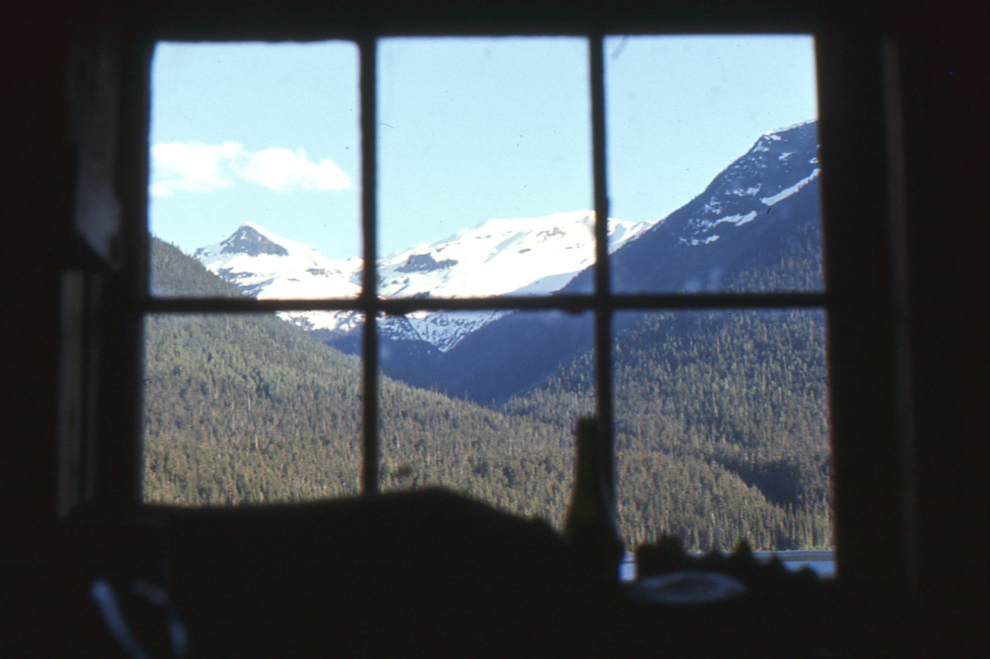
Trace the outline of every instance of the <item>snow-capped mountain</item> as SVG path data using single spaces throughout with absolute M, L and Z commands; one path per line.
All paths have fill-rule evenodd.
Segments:
M 727 167 L 702 194 L 615 251 L 611 260 L 614 290 L 621 292 L 680 292 L 820 290 L 822 285 L 817 123 L 811 122 L 764 134 L 748 152 Z M 509 313 L 464 337 L 453 349 L 438 355 L 392 345 L 381 361 L 386 373 L 416 384 L 428 383 L 451 395 L 481 402 L 502 401 L 555 372 L 569 360 L 593 348 L 590 318 L 551 312 L 542 314 Z M 587 268 L 560 290 L 565 293 L 591 290 L 593 271 Z M 637 312 L 616 313 L 613 328 L 617 334 L 643 316 Z
M 566 285 L 574 275 L 594 263 L 594 211 L 558 212 L 541 218 L 491 219 L 473 228 L 463 230 L 444 240 L 430 244 L 424 243 L 385 257 L 379 263 L 380 289 L 385 297 L 431 296 L 436 297 L 483 297 L 509 294 L 530 295 L 551 293 Z M 614 251 L 649 227 L 648 223 L 633 224 L 610 218 L 610 249 Z
M 649 292 L 820 290 L 822 286 L 817 123 L 810 122 L 764 134 L 749 151 L 725 168 L 700 195 L 656 224 L 631 224 L 610 219 L 613 290 L 624 293 Z M 381 321 L 381 365 L 386 374 L 419 386 L 436 386 L 452 395 L 486 403 L 503 400 L 554 372 L 563 363 L 593 347 L 591 324 L 586 316 L 558 313 L 423 313 Z M 379 265 L 381 295 L 388 297 L 450 297 L 587 292 L 593 290 L 593 213 L 581 211 L 536 218 L 492 220 L 435 243 L 426 243 L 383 257 Z M 255 225 L 246 224 L 224 241 L 197 251 L 195 256 L 214 272 L 258 298 L 304 298 L 358 295 L 361 260 L 333 261 L 300 243 L 284 239 Z M 325 330 L 320 338 L 351 353 L 360 349 L 348 332 L 360 326 L 360 317 L 350 312 L 282 314 L 306 329 Z M 635 321 L 637 313 L 616 314 L 614 332 Z
M 475 297 L 546 294 L 558 290 L 594 262 L 594 211 L 561 212 L 540 218 L 492 219 L 435 243 L 424 243 L 383 257 L 379 263 L 379 293 L 384 297 Z M 262 299 L 308 299 L 333 297 L 350 298 L 360 293 L 361 259 L 331 260 L 306 245 L 279 236 L 248 221 L 222 242 L 199 249 L 193 254 L 205 267 L 241 288 L 244 293 Z M 386 318 L 382 323 L 383 335 L 394 339 L 423 340 L 445 352 L 467 335 L 504 314 L 499 312 L 477 313 L 421 312 L 398 318 Z M 359 316 L 352 312 L 288 312 L 280 315 L 306 329 L 346 332 L 360 325 Z M 649 223 L 629 223 L 609 218 L 609 248 L 612 252 L 649 229 Z
M 615 290 L 625 292 L 721 291 L 734 269 L 752 266 L 762 259 L 776 255 L 781 240 L 788 240 L 795 230 L 804 231 L 820 252 L 820 214 L 818 188 L 819 166 L 818 161 L 817 122 L 807 122 L 762 135 L 750 150 L 720 173 L 703 193 L 653 226 L 637 240 L 616 253 L 611 262 Z M 784 284 L 767 281 L 733 284 L 753 290 L 779 289 Z M 802 284 L 785 284 L 789 288 L 807 289 L 821 286 L 821 271 L 814 273 Z M 570 285 L 579 285 L 585 274 Z
M 699 211 L 693 209 L 680 231 L 679 244 L 693 246 L 709 244 L 721 238 L 721 232 L 750 223 L 760 214 L 768 213 L 773 206 L 794 194 L 817 178 L 819 171 L 813 124 L 804 124 L 763 135 L 747 155 L 730 165 L 717 180 L 718 185 L 708 189 Z
M 361 259 L 334 261 L 302 243 L 281 237 L 251 222 L 245 222 L 230 236 L 218 243 L 197 249 L 193 254 L 206 268 L 239 287 L 245 295 L 262 299 L 288 298 L 293 299 L 307 299 L 336 297 L 343 298 L 355 297 L 360 291 L 359 285 L 353 281 L 355 272 L 361 269 Z

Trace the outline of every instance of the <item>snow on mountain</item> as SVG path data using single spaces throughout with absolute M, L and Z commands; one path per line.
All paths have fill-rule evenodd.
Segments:
M 594 211 L 561 212 L 538 218 L 492 219 L 440 241 L 420 244 L 379 259 L 379 293 L 384 297 L 438 297 L 449 298 L 547 294 L 564 287 L 576 274 L 594 263 Z M 240 287 L 246 294 L 263 299 L 351 298 L 359 294 L 362 263 L 357 257 L 343 261 L 331 260 L 304 244 L 281 237 L 249 221 L 222 242 L 196 250 L 194 256 L 210 270 Z M 384 318 L 380 325 L 384 336 L 425 341 L 443 351 L 448 350 L 467 334 L 500 317 L 503 312 L 417 312 L 401 318 Z M 279 315 L 307 329 L 348 332 L 360 326 L 360 316 L 353 312 L 286 312 Z M 609 218 L 609 247 L 612 252 L 635 238 L 652 226 L 648 223 L 631 223 Z
M 644 225 L 609 220 L 612 286 L 618 293 L 654 293 L 810 290 L 822 289 L 817 122 L 808 122 L 762 135 L 748 152 L 729 165 L 698 196 L 659 222 Z M 435 385 L 453 395 L 484 403 L 503 400 L 537 381 L 591 346 L 586 319 L 567 314 L 522 314 L 507 312 L 421 312 L 379 321 L 381 366 L 386 374 L 420 386 Z M 590 292 L 593 285 L 593 212 L 577 211 L 539 218 L 493 219 L 434 243 L 423 243 L 379 259 L 379 289 L 384 297 L 460 297 Z M 354 297 L 360 289 L 361 260 L 331 261 L 305 245 L 282 238 L 253 224 L 245 224 L 227 239 L 195 253 L 207 267 L 253 296 L 272 298 Z M 363 317 L 353 312 L 295 312 L 281 315 L 304 328 L 331 331 L 322 338 L 347 352 L 358 348 L 353 331 L 361 327 Z M 615 333 L 636 320 L 636 313 L 616 314 Z
M 750 150 L 723 170 L 700 195 L 616 250 L 610 260 L 613 290 L 622 293 L 647 293 L 797 291 L 822 290 L 821 251 L 821 213 L 819 191 L 817 123 L 811 122 L 762 135 Z M 485 404 L 504 401 L 547 377 L 593 347 L 590 318 L 564 313 L 530 314 L 510 313 L 466 336 L 452 349 L 439 354 L 397 348 L 380 361 L 385 374 L 412 382 L 428 382 L 451 395 Z M 615 313 L 612 329 L 616 337 L 645 317 L 640 311 Z M 576 293 L 589 290 L 594 281 L 594 270 L 582 271 L 560 293 Z
M 245 222 L 230 236 L 216 244 L 198 249 L 193 254 L 206 268 L 239 287 L 247 295 L 261 299 L 289 298 L 293 299 L 336 298 L 348 298 L 357 296 L 361 289 L 353 280 L 354 271 L 360 271 L 361 259 L 338 261 L 329 259 L 303 243 L 283 238 L 251 222 Z
M 816 122 L 811 121 L 767 133 L 760 137 L 747 154 L 737 160 L 719 175 L 705 193 L 705 202 L 685 223 L 679 237 L 681 244 L 694 246 L 709 244 L 720 238 L 719 225 L 725 224 L 737 227 L 752 221 L 760 214 L 769 212 L 769 208 L 794 194 L 818 176 Z M 734 213 L 723 217 L 722 213 Z
M 795 184 L 769 197 L 761 198 L 761 202 L 769 206 L 773 205 L 794 194 L 817 177 L 820 171 L 817 167 L 808 176 L 802 179 Z
M 491 219 L 475 227 L 461 231 L 447 239 L 430 244 L 425 243 L 384 257 L 378 267 L 381 278 L 380 290 L 385 297 L 483 297 L 510 294 L 546 294 L 562 288 L 577 272 L 594 263 L 594 211 L 576 211 L 557 213 L 538 218 Z M 616 249 L 648 228 L 648 223 L 631 224 L 610 218 L 610 251 Z
M 702 194 L 658 223 L 636 224 L 609 219 L 613 288 L 620 292 L 719 291 L 728 272 L 775 252 L 777 242 L 787 240 L 797 226 L 818 227 L 818 192 L 817 123 L 810 122 L 763 134 L 751 149 L 719 174 Z M 558 213 L 538 218 L 491 219 L 440 241 L 420 244 L 382 257 L 379 263 L 379 293 L 384 297 L 474 297 L 589 292 L 592 286 L 594 212 L 584 210 Z M 360 291 L 361 259 L 330 260 L 304 244 L 281 237 L 248 222 L 228 238 L 193 254 L 209 269 L 239 286 L 247 294 L 262 298 L 302 299 L 355 297 Z M 422 341 L 446 353 L 468 336 L 510 314 L 503 312 L 419 312 L 380 320 L 379 331 L 385 339 Z M 362 326 L 362 316 L 354 312 L 287 312 L 279 315 L 304 328 L 346 334 Z M 820 236 L 815 227 L 808 236 Z
M 818 206 L 819 175 L 817 122 L 811 121 L 763 134 L 748 151 L 723 170 L 701 194 L 654 225 L 636 240 L 624 246 L 611 261 L 614 290 L 625 293 L 641 292 L 722 291 L 727 276 L 746 263 L 752 268 L 758 259 L 766 259 L 796 230 L 802 227 L 810 241 L 820 245 L 820 210 Z M 569 284 L 569 292 L 590 281 L 590 274 L 581 274 Z M 747 286 L 759 288 L 768 284 L 751 281 Z M 820 271 L 807 282 L 820 281 Z

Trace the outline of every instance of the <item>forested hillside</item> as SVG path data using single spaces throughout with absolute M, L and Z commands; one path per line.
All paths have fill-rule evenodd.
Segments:
M 658 538 L 663 533 L 678 535 L 690 548 L 728 547 L 744 536 L 756 547 L 797 548 L 829 546 L 831 536 L 827 404 L 821 315 L 816 312 L 784 312 L 660 313 L 647 315 L 619 335 L 614 355 L 615 399 L 616 486 L 623 534 L 629 547 Z M 504 411 L 551 423 L 561 406 L 592 405 L 594 364 L 590 353 L 525 395 L 513 398 Z
M 629 548 L 665 533 L 676 534 L 692 549 L 730 546 L 745 535 L 757 549 L 828 546 L 830 540 L 829 477 L 823 319 L 817 312 L 661 313 L 624 317 L 615 352 L 617 481 L 623 535 Z M 148 319 L 146 329 L 145 499 L 154 502 L 193 505 L 302 500 L 358 493 L 360 472 L 361 370 L 359 359 L 335 351 L 273 315 L 225 315 L 211 316 L 162 315 Z M 382 489 L 443 485 L 521 514 L 544 518 L 559 529 L 570 494 L 574 424 L 578 414 L 593 412 L 593 355 L 584 353 L 538 385 L 496 410 L 384 378 L 381 385 Z M 177 289 L 229 295 L 228 286 L 170 245 L 153 241 L 154 288 L 161 295 Z M 799 245 L 776 266 L 775 277 L 804 276 L 810 252 Z M 738 281 L 762 275 L 758 272 L 739 272 Z
M 614 353 L 616 474 L 618 504 L 627 546 L 635 546 L 665 533 L 679 536 L 687 546 L 698 549 L 731 545 L 746 536 L 754 547 L 787 548 L 831 547 L 831 498 L 824 312 L 812 310 L 619 313 Z M 738 270 L 726 281 L 729 290 L 780 290 L 821 287 L 820 248 L 809 227 L 757 267 Z M 558 410 L 579 404 L 592 409 L 594 359 L 591 353 L 580 356 L 548 380 L 509 401 L 504 411 L 552 423 Z
M 360 486 L 361 368 L 359 359 L 339 353 L 272 315 L 224 315 L 210 316 L 163 315 L 150 318 L 146 325 L 145 454 L 144 497 L 152 502 L 194 505 L 298 500 L 356 494 Z M 553 424 L 512 416 L 385 378 L 381 383 L 382 489 L 443 484 L 517 513 L 546 518 L 559 528 L 569 495 L 572 458 L 571 424 Z M 211 294 L 210 286 L 229 287 L 174 247 L 155 240 L 152 247 L 154 288 L 160 294 L 190 289 L 189 279 L 202 294 Z

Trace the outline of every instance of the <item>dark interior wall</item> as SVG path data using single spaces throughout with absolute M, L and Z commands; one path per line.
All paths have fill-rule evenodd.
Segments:
M 990 348 L 987 328 L 990 321 L 990 214 L 987 210 L 987 129 L 990 59 L 985 43 L 989 9 L 975 10 L 964 4 L 927 2 L 909 10 L 892 4 L 884 19 L 885 28 L 900 46 L 905 164 L 907 289 L 912 414 L 915 442 L 913 463 L 918 506 L 906 512 L 916 518 L 919 542 L 919 590 L 932 657 L 953 646 L 964 657 L 984 638 L 990 586 L 985 552 L 990 545 Z M 70 41 L 93 26 L 96 4 L 49 0 L 7 8 L 0 23 L 0 127 L 3 131 L 0 265 L 3 312 L 2 414 L 0 418 L 0 525 L 9 530 L 47 524 L 56 519 L 59 272 L 79 262 L 82 251 L 71 234 L 74 152 L 67 138 L 64 70 Z
M 36 522 L 52 520 L 55 508 L 55 461 L 59 296 L 59 272 L 67 258 L 73 186 L 73 153 L 67 140 L 64 73 L 68 39 L 79 16 L 70 15 L 68 2 L 8 5 L 0 22 L 0 76 L 3 100 L 0 104 L 0 125 L 2 129 L 2 245 L 0 264 L 5 309 L 0 326 L 3 330 L 4 380 L 2 387 L 3 435 L 0 462 L 1 520 Z
M 913 13 L 901 28 L 905 36 L 901 56 L 905 142 L 910 329 L 914 407 L 921 600 L 933 617 L 927 621 L 936 636 L 965 654 L 974 642 L 986 648 L 989 574 L 986 552 L 990 544 L 990 352 L 990 253 L 990 215 L 987 211 L 987 129 L 990 58 L 985 39 L 990 13 L 985 5 L 936 8 L 933 3 L 929 11 Z

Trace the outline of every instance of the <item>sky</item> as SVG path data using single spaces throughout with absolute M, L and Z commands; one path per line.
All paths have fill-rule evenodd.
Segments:
M 306 244 L 337 260 L 361 255 L 358 48 L 348 41 L 302 44 L 158 44 L 152 63 L 150 221 L 152 233 L 187 251 L 220 241 L 246 220 Z M 533 38 L 406 38 L 378 42 L 378 155 L 379 251 L 382 255 L 446 237 L 492 218 L 536 217 L 593 207 L 588 42 L 581 38 L 537 37 Z M 720 171 L 746 152 L 763 133 L 817 118 L 813 39 L 807 36 L 702 36 L 614 37 L 605 40 L 606 115 L 610 216 L 631 222 L 658 221 L 699 194 Z

